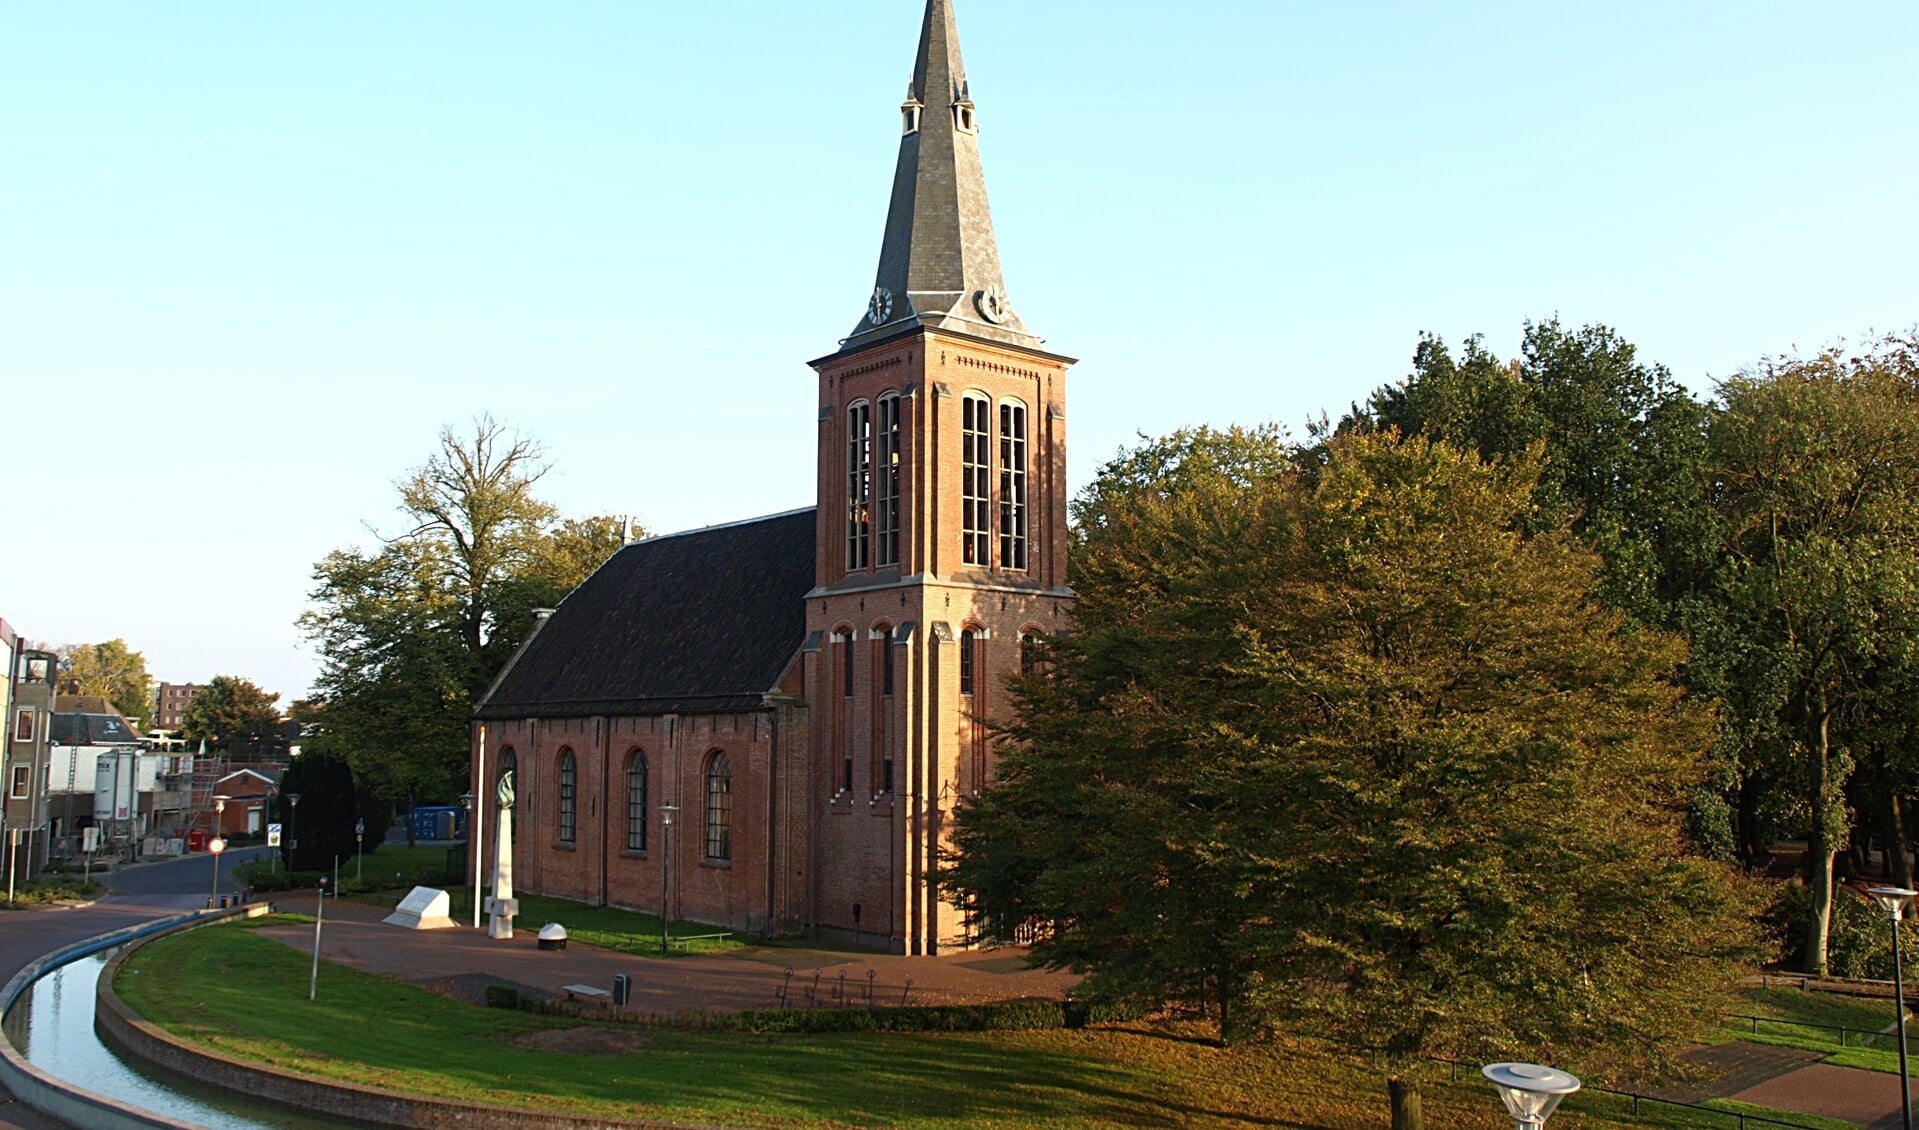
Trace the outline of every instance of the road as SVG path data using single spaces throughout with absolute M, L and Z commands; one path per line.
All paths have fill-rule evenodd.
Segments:
M 174 914 L 204 908 L 214 887 L 212 862 L 203 854 L 172 860 L 134 865 L 103 875 L 109 892 L 91 906 L 0 911 L 0 984 L 4 984 L 29 962 L 51 951 L 107 932 Z M 19 1103 L 0 1088 L 0 1130 L 69 1130 L 66 1126 Z M 253 848 L 225 853 L 220 859 L 220 892 L 231 894 L 239 889 L 232 877 L 233 869 L 244 862 L 265 858 L 266 848 Z

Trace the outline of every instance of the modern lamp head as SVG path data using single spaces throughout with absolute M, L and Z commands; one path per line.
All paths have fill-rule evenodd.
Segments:
M 1517 1127 L 1533 1130 L 1542 1127 L 1566 1096 L 1580 1089 L 1580 1080 L 1568 1073 L 1536 1064 L 1497 1063 L 1482 1067 L 1482 1074 L 1496 1089 Z
M 1892 887 L 1871 888 L 1868 893 L 1886 910 L 1895 922 L 1902 920 L 1906 912 L 1911 907 L 1915 897 L 1919 897 L 1919 893 L 1909 889 Z
M 472 811 L 475 795 L 471 792 L 461 794 L 460 799 L 464 810 L 468 812 Z
M 213 798 L 217 812 L 223 813 L 227 802 L 232 798 L 224 794 L 216 794 Z

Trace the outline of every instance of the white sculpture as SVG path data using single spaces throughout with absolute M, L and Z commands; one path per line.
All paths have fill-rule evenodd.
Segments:
M 450 918 L 450 898 L 446 891 L 417 885 L 398 906 L 394 912 L 383 920 L 385 923 L 415 930 L 452 928 L 455 924 Z
M 513 771 L 509 770 L 500 780 L 497 797 L 499 810 L 496 832 L 495 867 L 493 873 L 492 896 L 487 899 L 486 908 L 489 915 L 489 937 L 496 939 L 509 939 L 513 937 L 513 919 L 518 913 L 517 900 L 513 897 L 512 878 L 512 809 L 515 801 Z

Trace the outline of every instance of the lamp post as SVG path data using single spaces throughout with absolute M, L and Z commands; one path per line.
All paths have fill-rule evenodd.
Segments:
M 1540 1130 L 1565 1097 L 1580 1089 L 1581 1081 L 1568 1073 L 1540 1065 L 1520 1063 L 1497 1063 L 1482 1067 L 1482 1075 L 1493 1085 L 1514 1121 L 1514 1130 Z
M 670 920 L 670 864 L 671 860 L 670 843 L 670 831 L 673 821 L 673 815 L 680 809 L 670 803 L 659 806 L 662 816 L 662 881 L 661 924 L 662 932 L 661 955 L 666 956 L 669 950 Z
M 215 807 L 215 813 L 213 834 L 208 843 L 208 850 L 213 862 L 212 871 L 212 888 L 207 909 L 218 909 L 218 894 L 220 859 L 225 847 L 225 840 L 220 836 L 224 809 L 230 797 L 223 794 L 216 794 L 213 799 Z
M 298 847 L 297 826 L 297 808 L 302 796 L 299 792 L 286 793 L 286 798 L 290 806 L 287 835 L 288 839 L 289 873 L 295 871 L 293 856 Z
M 480 867 L 477 844 L 473 834 L 472 815 L 476 798 L 473 792 L 462 793 L 460 798 L 464 810 L 467 814 L 467 838 L 469 854 L 474 856 L 472 889 L 474 909 L 474 929 L 479 928 L 480 880 Z
M 1918 892 L 1905 888 L 1883 887 L 1868 891 L 1889 914 L 1892 927 L 1895 968 L 1895 989 L 1903 1119 L 1904 1130 L 1912 1130 L 1913 1126 L 1908 1058 L 1905 1029 L 1906 1001 L 1904 995 L 1901 945 L 1899 925 Z

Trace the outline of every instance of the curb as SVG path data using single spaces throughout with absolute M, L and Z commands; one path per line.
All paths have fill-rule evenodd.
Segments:
M 243 1096 L 365 1124 L 423 1130 L 457 1126 L 463 1130 L 737 1130 L 726 1126 L 569 1114 L 532 1108 L 510 1107 L 430 1097 L 334 1081 L 276 1068 L 191 1044 L 138 1016 L 112 989 L 116 973 L 138 946 L 121 953 L 103 970 L 97 985 L 95 1027 L 116 1050 L 162 1069 Z M 136 1125 L 178 1127 L 180 1123 L 150 1122 Z M 190 925 L 213 924 L 213 918 Z

